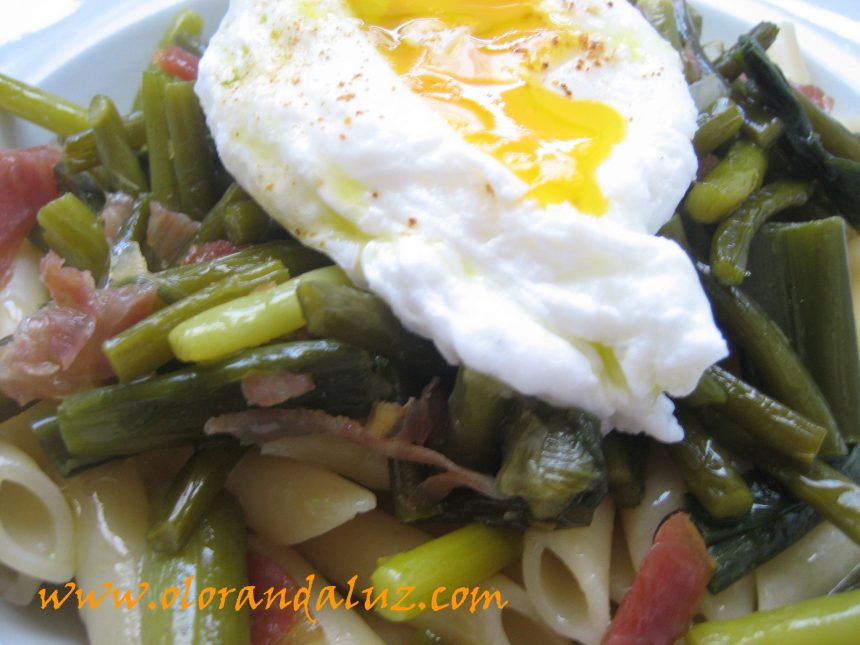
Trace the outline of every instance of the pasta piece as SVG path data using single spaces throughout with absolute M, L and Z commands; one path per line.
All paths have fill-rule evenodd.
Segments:
M 610 567 L 614 512 L 613 503 L 607 499 L 596 509 L 591 525 L 586 527 L 545 531 L 532 529 L 525 533 L 522 565 L 525 588 L 538 613 L 557 633 L 587 645 L 598 644 L 610 620 Z
M 191 447 L 173 447 L 169 448 L 152 450 L 136 456 L 135 458 L 141 478 L 147 491 L 151 492 L 163 489 L 164 486 L 170 484 L 193 452 Z
M 346 609 L 342 604 L 335 610 L 328 601 L 317 604 L 320 592 L 325 587 L 331 584 L 294 550 L 286 546 L 273 546 L 258 537 L 254 536 L 249 538 L 249 548 L 257 550 L 278 564 L 300 587 L 307 586 L 308 577 L 313 575 L 308 611 L 311 618 L 324 634 L 327 643 L 342 645 L 383 645 L 384 641 L 364 622 L 357 611 Z M 337 603 L 343 599 L 339 593 L 334 593 L 332 602 Z
M 5 441 L 0 441 L 0 562 L 28 576 L 56 583 L 62 583 L 70 579 L 74 572 L 74 553 L 75 537 L 71 511 L 60 489 L 39 467 L 34 460 L 20 449 Z
M 756 610 L 756 589 L 754 573 L 750 573 L 716 595 L 706 592 L 701 602 L 699 610 L 706 620 L 728 620 L 745 615 Z
M 502 575 L 496 575 L 480 584 L 482 589 L 497 590 L 507 604 L 503 609 L 493 606 L 486 609 L 477 609 L 488 632 L 497 634 L 494 640 L 482 641 L 476 638 L 475 643 L 496 642 L 513 645 L 531 645 L 538 643 L 549 645 L 567 645 L 569 641 L 555 633 L 541 619 L 533 604 L 529 594 L 521 585 Z
M 636 508 L 621 509 L 620 514 L 629 553 L 634 568 L 638 570 L 642 560 L 650 548 L 656 531 L 662 521 L 671 513 L 683 507 L 685 484 L 663 448 L 652 443 L 650 447 L 646 475 L 645 489 L 642 501 Z
M 610 598 L 613 603 L 620 604 L 625 594 L 632 584 L 635 574 L 623 529 L 620 520 L 620 509 L 616 509 L 616 521 L 614 522 L 610 571 Z
M 38 590 L 43 584 L 42 580 L 28 576 L 14 569 L 0 565 L 0 599 L 18 606 L 26 606 L 32 601 Z
M 0 441 L 7 441 L 27 454 L 44 470 L 50 472 L 52 467 L 49 460 L 41 448 L 32 429 L 31 425 L 34 420 L 52 414 L 57 406 L 57 402 L 46 400 L 35 404 L 13 417 L 0 424 Z
M 808 84 L 812 82 L 811 76 L 798 42 L 794 24 L 790 22 L 781 22 L 779 26 L 779 32 L 776 39 L 768 50 L 768 55 L 781 69 L 787 78 L 795 83 Z
M 357 516 L 350 521 L 320 536 L 297 545 L 296 550 L 319 569 L 324 576 L 343 587 L 352 576 L 357 576 L 356 587 L 366 588 L 370 585 L 370 576 L 376 567 L 378 558 L 412 549 L 429 540 L 429 536 L 413 526 L 403 524 L 382 511 L 374 510 Z
M 420 643 L 421 634 L 424 631 L 411 624 L 409 621 L 397 622 L 390 622 L 374 611 L 367 611 L 363 609 L 363 605 L 356 608 L 365 622 L 386 645 L 401 645 L 404 643 Z
M 431 539 L 429 535 L 411 526 L 405 525 L 383 512 L 376 510 L 361 515 L 329 532 L 296 546 L 298 551 L 318 567 L 325 576 L 344 589 L 355 575 L 355 589 L 367 589 L 370 585 L 370 577 L 380 557 L 410 550 Z M 466 606 L 456 610 L 429 611 L 409 622 L 416 627 L 428 630 L 452 643 L 507 645 L 511 643 L 559 645 L 567 642 L 542 623 L 523 588 L 505 576 L 495 575 L 479 584 L 480 589 L 491 594 L 498 591 L 502 603 L 507 602 L 505 608 L 500 608 L 494 603 L 484 610 L 480 605 L 472 614 Z
M 89 606 L 81 610 L 81 614 L 91 645 L 140 644 L 141 606 L 115 608 L 115 595 L 105 587 L 105 583 L 112 585 L 118 595 L 128 591 L 135 597 L 140 593 L 142 557 L 146 548 L 145 534 L 149 525 L 149 502 L 134 460 L 125 460 L 99 466 L 70 479 L 67 492 L 77 516 L 77 544 L 76 577 L 78 586 L 85 596 L 90 591 L 96 599 L 105 592 L 105 600 L 96 608 Z
M 42 252 L 25 238 L 17 251 L 11 266 L 11 275 L 8 281 L 0 290 L 0 338 L 13 334 L 23 318 L 37 310 L 48 298 L 48 294 L 40 278 L 40 261 L 42 257 Z
M 383 456 L 370 450 L 365 446 L 343 437 L 331 435 L 311 434 L 302 436 L 288 437 L 263 444 L 260 454 L 288 458 L 317 465 L 358 483 L 367 488 L 375 490 L 389 490 L 388 462 Z
M 774 558 L 758 568 L 755 573 L 758 608 L 764 610 L 780 607 L 822 595 L 826 595 L 860 560 L 860 547 L 830 523 L 826 521 Z
M 228 481 L 227 488 L 236 495 L 245 512 L 247 525 L 271 543 L 281 545 L 296 544 L 327 532 L 360 514 L 375 508 L 376 500 L 373 493 L 333 473 L 312 465 L 281 458 L 251 454 L 245 456 L 234 469 Z

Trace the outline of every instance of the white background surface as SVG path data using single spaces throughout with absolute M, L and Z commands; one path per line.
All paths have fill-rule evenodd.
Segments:
M 0 72 L 37 84 L 86 105 L 94 93 L 109 93 L 121 106 L 128 106 L 160 33 L 179 7 L 191 6 L 205 14 L 208 31 L 212 31 L 228 0 L 0 0 Z M 794 21 L 815 82 L 832 94 L 842 110 L 860 115 L 860 0 L 818 0 L 812 1 L 694 0 L 705 16 L 706 38 L 720 38 L 730 41 L 760 20 Z M 33 606 L 21 612 L 0 603 L 0 645 L 83 643 L 83 630 L 73 613 L 63 612 L 63 616 L 48 615 Z M 0 115 L 0 145 L 20 145 L 45 141 L 47 134 Z

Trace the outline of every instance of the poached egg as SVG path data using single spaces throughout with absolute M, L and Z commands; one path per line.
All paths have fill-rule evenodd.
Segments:
M 380 295 L 409 329 L 432 339 L 447 360 L 490 375 L 519 391 L 562 407 L 580 407 L 602 418 L 605 428 L 648 433 L 664 442 L 682 438 L 668 396 L 689 394 L 705 369 L 727 353 L 690 260 L 674 242 L 652 235 L 671 215 L 694 177 L 697 163 L 691 143 L 696 117 L 676 52 L 655 32 L 635 8 L 621 0 L 234 0 L 201 61 L 197 90 L 222 161 L 240 184 L 278 221 L 304 243 L 330 255 L 356 283 Z

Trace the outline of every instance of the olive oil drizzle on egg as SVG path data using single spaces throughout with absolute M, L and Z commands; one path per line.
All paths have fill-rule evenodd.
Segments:
M 601 64 L 602 44 L 568 26 L 554 23 L 535 0 L 349 0 L 349 4 L 393 69 L 461 134 L 466 141 L 493 156 L 531 187 L 524 197 L 535 199 L 542 205 L 568 202 L 584 213 L 601 216 L 609 206 L 596 180 L 596 170 L 626 134 L 626 120 L 614 109 L 601 101 L 577 99 L 567 86 L 549 89 L 542 80 L 556 63 L 575 56 L 588 57 L 596 67 Z

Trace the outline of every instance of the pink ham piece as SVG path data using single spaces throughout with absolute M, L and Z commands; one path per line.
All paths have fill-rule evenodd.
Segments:
M 58 197 L 58 189 L 53 172 L 54 166 L 60 161 L 61 153 L 53 148 L 43 146 L 31 148 L 0 150 L 0 289 L 5 285 L 9 277 L 9 270 L 18 247 L 33 227 L 39 209 L 47 203 Z
M 715 568 L 715 562 L 709 553 L 701 535 L 686 513 L 678 512 L 666 519 L 657 531 L 650 549 L 643 560 L 631 586 L 625 595 L 600 645 L 672 645 L 686 633 Z
M 248 582 L 255 590 L 255 597 L 264 599 L 273 598 L 273 603 L 264 602 L 250 610 L 250 645 L 287 645 L 291 643 L 310 643 L 319 641 L 312 636 L 319 626 L 311 623 L 306 614 L 300 612 L 294 601 L 301 587 L 278 563 L 259 551 L 252 549 L 248 551 Z M 283 591 L 283 600 L 279 594 Z
M 150 202 L 150 214 L 147 226 L 146 242 L 157 258 L 166 266 L 171 264 L 191 240 L 200 227 L 200 223 L 193 220 L 186 214 L 168 209 L 159 202 Z
M 205 426 L 206 434 L 231 434 L 246 444 L 261 444 L 285 437 L 301 436 L 316 433 L 334 434 L 362 444 L 386 458 L 403 460 L 432 466 L 443 471 L 440 475 L 430 477 L 421 491 L 422 497 L 436 501 L 457 487 L 467 487 L 494 499 L 506 498 L 497 488 L 493 477 L 460 466 L 436 450 L 411 442 L 406 436 L 427 436 L 433 433 L 425 430 L 418 431 L 411 422 L 404 422 L 395 436 L 379 437 L 369 432 L 361 422 L 342 416 L 334 416 L 320 410 L 273 408 L 225 414 L 208 420 Z M 403 419 L 410 419 L 407 411 Z
M 199 63 L 199 57 L 179 47 L 173 46 L 161 48 L 156 54 L 153 62 L 166 73 L 181 80 L 192 81 L 197 79 Z
M 22 405 L 35 399 L 58 398 L 89 387 L 113 376 L 113 372 L 101 349 L 102 343 L 150 314 L 157 294 L 153 288 L 131 285 L 118 288 L 96 289 L 91 274 L 63 266 L 63 259 L 50 251 L 41 262 L 41 276 L 54 301 L 22 321 L 11 342 L 0 348 L 0 390 Z
M 215 240 L 215 241 L 192 245 L 186 255 L 181 261 L 182 266 L 187 265 L 210 261 L 239 251 L 242 247 L 237 246 L 226 240 Z
M 288 400 L 296 398 L 313 390 L 315 386 L 312 375 L 303 373 L 280 372 L 282 373 L 254 375 L 241 380 L 241 390 L 246 402 L 250 405 L 269 407 L 281 404 Z
M 825 93 L 821 88 L 815 85 L 807 84 L 793 84 L 796 89 L 807 98 L 822 110 L 828 113 L 832 111 L 835 103 L 833 98 Z
M 104 224 L 105 237 L 110 244 L 114 243 L 121 227 L 126 222 L 133 212 L 134 205 L 134 201 L 130 196 L 123 193 L 110 193 L 102 210 L 100 216 Z

